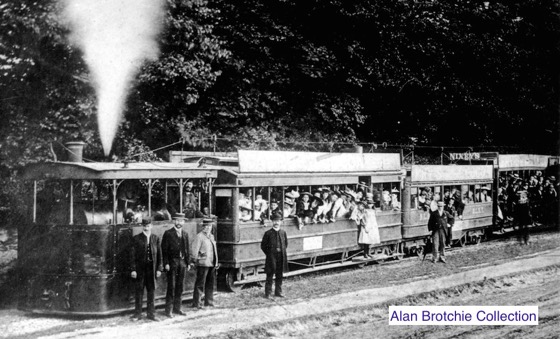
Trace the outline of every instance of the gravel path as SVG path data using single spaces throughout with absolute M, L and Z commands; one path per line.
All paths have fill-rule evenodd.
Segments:
M 271 322 L 290 320 L 305 316 L 322 314 L 371 305 L 405 297 L 452 287 L 460 285 L 547 267 L 560 264 L 560 248 L 530 255 L 526 257 L 513 259 L 508 262 L 493 266 L 488 266 L 477 268 L 472 267 L 466 271 L 432 279 L 426 279 L 407 283 L 402 285 L 369 289 L 332 295 L 294 303 L 281 305 L 273 302 L 269 306 L 247 309 L 207 309 L 195 312 L 188 312 L 187 316 L 163 321 L 159 323 L 143 322 L 137 325 L 131 322 L 108 327 L 80 330 L 52 335 L 44 338 L 120 338 L 125 337 L 144 338 L 167 337 L 200 337 L 249 328 Z

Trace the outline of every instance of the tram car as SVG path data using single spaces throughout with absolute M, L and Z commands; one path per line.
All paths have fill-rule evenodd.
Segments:
M 166 230 L 174 226 L 170 216 L 176 212 L 190 213 L 211 208 L 211 197 L 212 183 L 218 175 L 218 167 L 211 165 L 201 166 L 196 163 L 103 163 L 53 162 L 27 166 L 24 176 L 32 186 L 29 216 L 31 220 L 26 225 L 20 225 L 18 234 L 18 266 L 25 285 L 19 307 L 32 312 L 59 314 L 104 315 L 134 308 L 134 289 L 129 267 L 129 245 L 133 236 L 143 231 L 140 222 L 143 216 L 151 216 L 154 221 L 152 232 L 161 238 Z M 199 230 L 202 214 L 191 215 L 184 226 L 192 240 Z M 166 275 L 162 274 L 156 287 L 156 302 L 162 304 L 166 290 Z M 194 273 L 189 271 L 185 280 L 185 293 L 193 292 Z
M 405 253 L 419 254 L 423 253 L 426 242 L 430 235 L 427 225 L 431 211 L 436 210 L 432 203 L 438 200 L 445 201 L 453 197 L 458 211 L 452 231 L 453 242 L 463 246 L 468 243 L 479 243 L 485 236 L 486 230 L 492 223 L 494 201 L 492 197 L 492 190 L 494 179 L 493 165 L 413 165 L 408 168 L 403 193 L 403 222 L 402 231 Z
M 376 207 L 379 236 L 379 243 L 370 247 L 371 254 L 377 253 L 389 257 L 402 257 L 401 238 L 402 217 L 400 209 L 382 208 L 382 192 L 395 192 L 400 196 L 403 177 L 402 166 L 402 152 L 365 154 L 262 151 L 238 150 L 239 167 L 234 169 L 221 169 L 214 184 L 214 195 L 218 225 L 217 231 L 218 251 L 222 274 L 225 274 L 227 287 L 233 291 L 247 283 L 265 280 L 263 272 L 265 257 L 259 246 L 268 224 L 262 221 L 270 219 L 271 206 L 261 215 L 257 215 L 255 207 L 262 199 L 272 205 L 275 200 L 281 213 L 290 208 L 294 195 L 311 194 L 321 192 L 315 199 L 326 199 L 343 199 L 344 192 L 364 192 L 364 196 L 370 196 L 372 205 Z M 300 274 L 311 270 L 326 269 L 334 266 L 355 265 L 354 258 L 361 252 L 357 242 L 358 230 L 355 223 L 345 215 L 335 215 L 327 222 L 310 222 L 301 227 L 297 217 L 286 213 L 284 217 L 283 229 L 288 233 L 288 260 L 291 266 L 299 269 L 286 275 Z M 241 206 L 248 206 L 252 213 L 248 219 L 240 216 Z

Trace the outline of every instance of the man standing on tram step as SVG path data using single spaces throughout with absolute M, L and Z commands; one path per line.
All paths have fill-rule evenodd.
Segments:
M 162 238 L 162 248 L 164 269 L 167 273 L 167 289 L 165 315 L 170 318 L 173 317 L 172 313 L 180 315 L 186 315 L 181 309 L 182 295 L 185 275 L 186 271 L 190 270 L 191 266 L 188 262 L 190 253 L 189 248 L 190 244 L 187 232 L 183 228 L 185 216 L 183 213 L 176 213 L 173 218 L 175 226 L 165 232 Z
M 156 279 L 160 277 L 162 269 L 162 255 L 160 239 L 155 235 L 151 233 L 152 227 L 152 220 L 148 216 L 142 219 L 143 232 L 133 237 L 130 255 L 131 276 L 135 281 L 135 313 L 132 320 L 140 320 L 142 312 L 142 304 L 144 288 L 146 286 L 147 294 L 147 318 L 154 321 L 159 321 L 155 316 L 154 294 L 155 292 Z
M 445 264 L 445 247 L 446 233 L 449 222 L 450 217 L 448 213 L 444 209 L 444 201 L 437 201 L 437 211 L 431 212 L 428 224 L 428 228 L 431 233 L 432 231 L 432 242 L 433 246 L 432 255 L 432 262 L 435 263 L 438 259 Z
M 218 257 L 216 243 L 212 234 L 213 219 L 203 219 L 202 225 L 204 229 L 196 235 L 192 248 L 192 251 L 190 255 L 191 263 L 195 264 L 197 269 L 195 286 L 193 294 L 193 308 L 202 309 L 202 302 L 201 298 L 204 294 L 204 306 L 214 307 L 214 302 L 213 297 L 216 278 L 216 271 L 218 267 Z
M 285 231 L 280 228 L 282 224 L 282 218 L 278 216 L 272 216 L 272 224 L 273 228 L 268 230 L 264 235 L 261 244 L 261 250 L 266 254 L 265 271 L 266 275 L 265 294 L 265 298 L 270 299 L 271 297 L 273 276 L 276 275 L 275 286 L 275 296 L 283 298 L 282 287 L 283 273 L 288 271 L 288 267 L 287 254 L 286 250 L 288 246 L 288 239 Z

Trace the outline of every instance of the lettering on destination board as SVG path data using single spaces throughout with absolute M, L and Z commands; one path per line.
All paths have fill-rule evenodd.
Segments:
M 309 250 L 321 249 L 322 247 L 322 243 L 323 237 L 321 236 L 317 236 L 315 237 L 308 237 L 303 239 L 303 249 L 304 251 Z
M 482 214 L 484 210 L 482 207 L 476 207 L 472 209 L 472 214 Z
M 475 153 L 467 152 L 465 153 L 450 153 L 450 160 L 480 160 L 481 158 L 480 153 Z

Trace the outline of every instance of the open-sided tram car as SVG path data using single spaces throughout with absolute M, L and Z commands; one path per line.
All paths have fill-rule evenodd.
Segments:
M 419 199 L 423 192 L 429 192 L 443 196 L 446 191 L 458 190 L 464 199 L 465 207 L 462 219 L 456 217 L 452 233 L 452 239 L 457 243 L 464 245 L 468 242 L 479 242 L 484 237 L 486 228 L 492 225 L 493 207 L 492 193 L 487 193 L 488 198 L 480 199 L 482 188 L 492 190 L 493 180 L 493 165 L 414 165 L 408 169 L 403 192 L 403 217 L 402 236 L 406 253 L 422 253 L 427 239 L 430 235 L 427 225 L 429 219 L 430 209 L 425 210 L 420 204 Z
M 139 222 L 143 216 L 149 215 L 154 219 L 153 232 L 161 238 L 165 230 L 173 226 L 170 213 L 181 211 L 187 197 L 198 204 L 199 209 L 210 204 L 211 186 L 217 175 L 217 167 L 209 166 L 202 168 L 197 164 L 143 163 L 75 163 L 58 162 L 30 165 L 23 176 L 32 182 L 33 188 L 29 222 L 19 228 L 18 263 L 24 283 L 20 308 L 34 312 L 46 313 L 102 315 L 134 308 L 133 281 L 130 277 L 129 260 L 129 244 L 132 237 L 143 230 Z M 162 274 L 156 285 L 156 304 L 162 303 L 166 292 L 166 275 Z M 184 226 L 192 240 L 197 232 L 201 219 L 187 220 Z M 185 293 L 191 293 L 195 275 L 191 270 L 185 280 Z M 194 191 L 184 192 L 192 185 L 187 182 L 193 183 Z
M 265 257 L 259 246 L 263 235 L 270 225 L 263 227 L 258 220 L 246 221 L 239 221 L 239 196 L 251 197 L 253 206 L 258 193 L 268 201 L 275 199 L 283 204 L 285 191 L 294 190 L 312 192 L 316 189 L 324 187 L 333 190 L 342 190 L 346 187 L 357 190 L 359 184 L 366 186 L 369 191 L 378 192 L 377 201 L 382 190 L 396 190 L 400 193 L 402 174 L 402 153 L 379 153 L 371 154 L 255 151 L 239 150 L 238 155 L 239 167 L 234 169 L 221 169 L 214 185 L 214 197 L 218 220 L 217 237 L 221 271 L 225 273 L 227 286 L 233 291 L 244 284 L 265 279 L 263 272 Z M 355 222 L 346 218 L 330 223 L 307 224 L 299 231 L 296 218 L 286 218 L 283 225 L 288 235 L 288 259 L 291 266 L 299 269 L 287 274 L 291 275 L 336 266 L 357 264 L 352 259 L 360 250 L 357 241 L 358 230 Z M 387 256 L 402 256 L 401 241 L 401 212 L 391 210 L 385 211 L 377 210 L 377 218 L 381 243 L 372 247 L 371 252 L 382 252 Z

